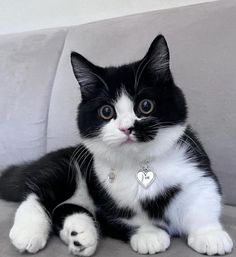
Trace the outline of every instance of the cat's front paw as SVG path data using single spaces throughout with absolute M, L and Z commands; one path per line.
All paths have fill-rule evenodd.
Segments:
M 31 193 L 27 198 L 18 208 L 16 212 L 13 226 L 10 231 L 9 236 L 12 243 L 21 253 L 25 251 L 31 253 L 35 253 L 44 248 L 47 242 L 49 235 L 51 227 L 50 221 L 48 216 L 39 202 L 37 196 Z
M 71 253 L 75 255 L 84 256 L 90 256 L 94 254 L 96 250 L 98 242 L 98 234 L 97 229 L 95 226 L 93 219 L 86 214 L 84 213 L 80 213 L 78 214 L 74 214 L 66 218 L 63 228 L 60 233 L 60 236 L 63 241 L 68 245 L 69 251 Z
M 190 234 L 188 237 L 188 245 L 196 251 L 203 254 L 212 255 L 224 255 L 231 252 L 233 247 L 233 244 L 232 240 L 228 234 L 228 233 L 223 230 L 219 229 L 220 230 L 217 230 L 202 232 Z
M 170 236 L 164 230 L 154 227 L 151 226 L 147 227 L 142 227 L 131 237 L 130 242 L 132 249 L 140 254 L 154 254 L 159 252 L 163 252 L 169 247 L 170 243 Z
M 25 226 L 25 224 L 14 224 L 11 230 L 10 231 L 9 236 L 12 243 L 20 252 L 24 252 L 26 251 L 30 253 L 35 253 L 44 248 L 47 242 L 48 236 L 48 230 L 44 229 L 43 227 Z

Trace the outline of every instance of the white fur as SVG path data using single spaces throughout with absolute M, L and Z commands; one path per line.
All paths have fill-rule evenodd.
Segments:
M 84 256 L 89 256 L 93 255 L 96 250 L 98 242 L 98 237 L 97 230 L 91 217 L 84 213 L 79 213 L 68 216 L 65 220 L 63 228 L 60 232 L 60 238 L 67 244 L 69 248 L 69 252 L 75 255 Z M 80 242 L 81 246 L 76 246 L 74 245 L 74 241 Z M 72 230 L 73 231 L 77 232 L 77 235 L 73 236 L 71 234 Z
M 119 129 L 123 129 L 128 128 L 133 126 L 136 119 L 138 119 L 138 118 L 135 114 L 133 108 L 133 103 L 125 93 L 122 93 L 121 96 L 115 104 L 116 114 L 117 114 L 117 118 L 112 120 L 102 128 L 102 136 L 101 134 L 102 139 L 106 144 L 111 146 L 115 146 L 119 145 L 123 143 L 127 140 L 127 135 L 126 135 Z M 131 133 L 130 138 L 135 141 L 136 140 L 133 134 L 132 135 Z
M 68 246 L 69 252 L 75 255 L 84 256 L 91 256 L 95 252 L 98 242 L 98 238 L 97 229 L 95 228 L 93 220 L 87 214 L 79 213 L 68 216 L 65 220 L 63 228 L 60 232 L 60 237 Z M 89 195 L 87 187 L 86 182 L 81 175 L 80 168 L 76 163 L 76 168 L 78 172 L 77 188 L 72 197 L 60 204 L 68 203 L 75 204 L 83 207 L 89 211 L 90 213 L 95 214 L 94 203 Z M 77 241 L 81 243 L 81 247 L 75 246 L 73 241 Z M 75 236 L 71 236 L 72 231 L 79 233 Z
M 144 225 L 131 237 L 130 242 L 132 249 L 140 254 L 153 254 L 164 251 L 169 247 L 170 243 L 170 237 L 164 230 L 157 228 L 153 226 Z
M 133 103 L 124 92 L 115 104 L 117 118 L 104 126 L 100 139 L 90 140 L 84 140 L 84 143 L 94 155 L 94 163 L 97 176 L 99 180 L 115 200 L 120 207 L 125 207 L 129 206 L 135 210 L 137 214 L 132 220 L 124 219 L 125 222 L 134 225 L 140 225 L 152 223 L 158 224 L 161 221 L 155 220 L 150 221 L 147 216 L 141 209 L 140 204 L 140 200 L 150 199 L 162 192 L 167 188 L 173 186 L 180 185 L 182 190 L 171 203 L 166 213 L 167 219 L 171 220 L 168 229 L 170 234 L 183 234 L 192 235 L 200 229 L 207 227 L 210 234 L 217 230 L 221 232 L 215 234 L 214 239 L 210 240 L 212 245 L 223 239 L 225 234 L 219 221 L 221 210 L 221 198 L 217 192 L 217 187 L 211 178 L 203 177 L 203 172 L 196 165 L 193 160 L 189 160 L 186 151 L 188 146 L 184 144 L 180 146 L 176 144 L 178 140 L 184 132 L 186 125 L 178 125 L 167 128 L 160 129 L 155 139 L 148 143 L 143 143 L 133 142 L 129 144 L 123 144 L 127 137 L 118 128 L 132 126 L 136 118 L 133 109 Z M 136 180 L 136 174 L 140 167 L 140 163 L 148 158 L 157 178 L 148 189 L 144 189 Z M 195 246 L 201 240 L 205 242 L 208 237 L 199 235 L 190 240 L 191 247 L 200 252 L 203 250 Z M 228 252 L 232 250 L 232 244 L 224 244 L 217 253 Z M 108 176 L 111 171 L 115 173 L 116 177 L 113 183 L 109 183 Z M 136 243 L 146 239 L 142 236 L 143 240 L 135 240 Z
M 207 230 L 203 231 L 199 230 L 194 233 L 189 235 L 188 238 L 188 245 L 195 250 L 200 253 L 210 255 L 216 255 L 216 254 L 220 255 L 224 255 L 231 252 L 233 245 L 232 239 L 230 237 L 227 232 L 226 232 L 221 229 L 217 229 L 219 230 Z
M 78 205 L 83 207 L 89 211 L 90 213 L 95 214 L 94 204 L 93 201 L 88 192 L 88 188 L 87 187 L 86 182 L 83 178 L 81 174 L 80 169 L 77 163 L 75 165 L 78 173 L 77 186 L 77 188 L 73 195 L 68 199 L 59 205 L 66 203 L 69 203 Z
M 39 203 L 35 194 L 30 194 L 24 202 L 22 202 L 16 212 L 13 227 L 11 228 L 9 236 L 13 245 L 21 252 L 26 251 L 30 253 L 36 253 L 46 245 L 50 230 L 50 224 L 49 219 L 47 215 L 42 207 Z

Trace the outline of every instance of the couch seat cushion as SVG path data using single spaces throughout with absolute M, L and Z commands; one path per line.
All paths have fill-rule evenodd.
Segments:
M 9 231 L 12 225 L 15 211 L 17 207 L 17 204 L 7 202 L 0 200 L 0 211 L 1 209 L 0 218 L 0 257 L 21 257 L 28 256 L 30 255 L 25 253 L 20 255 L 14 247 L 12 246 L 8 237 Z M 140 255 L 132 251 L 129 245 L 119 241 L 108 238 L 101 240 L 95 256 L 96 257 L 136 257 Z M 52 236 L 49 241 L 45 249 L 37 253 L 37 257 L 62 257 L 71 256 L 68 252 L 67 245 L 66 247 L 58 237 Z M 180 257 L 197 257 L 201 256 L 185 245 L 184 239 L 174 238 L 169 249 L 164 253 L 152 256 L 165 257 L 171 256 Z M 234 242 L 236 242 L 236 207 L 229 206 L 225 206 L 223 210 L 222 220 L 226 229 L 232 237 Z M 235 256 L 235 251 L 227 256 L 231 257 Z

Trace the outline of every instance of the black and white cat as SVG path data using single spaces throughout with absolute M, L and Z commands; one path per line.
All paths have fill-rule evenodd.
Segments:
M 81 137 L 81 145 L 63 149 L 50 153 L 38 160 L 28 164 L 10 167 L 2 173 L 0 180 L 0 197 L 10 201 L 20 201 L 21 203 L 15 214 L 14 224 L 10 232 L 10 238 L 13 244 L 18 250 L 34 253 L 45 247 L 52 228 L 69 247 L 69 251 L 74 255 L 89 256 L 95 253 L 100 236 L 110 236 L 130 243 L 133 250 L 141 254 L 152 254 L 165 251 L 170 246 L 170 239 L 172 235 L 186 236 L 188 245 L 198 252 L 210 255 L 231 253 L 233 245 L 231 238 L 224 230 L 219 220 L 221 211 L 221 193 L 219 183 L 211 168 L 210 162 L 201 144 L 187 123 L 187 109 L 184 95 L 174 82 L 169 65 L 169 50 L 164 37 L 159 34 L 152 43 L 146 55 L 142 60 L 124 66 L 103 68 L 96 66 L 77 53 L 72 53 L 71 58 L 74 74 L 80 85 L 82 100 L 78 109 L 78 126 Z

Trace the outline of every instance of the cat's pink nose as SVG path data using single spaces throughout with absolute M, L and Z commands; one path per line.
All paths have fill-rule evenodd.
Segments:
M 125 135 L 127 135 L 131 134 L 132 130 L 134 129 L 130 127 L 131 128 L 119 128 L 121 132 L 122 131 Z

